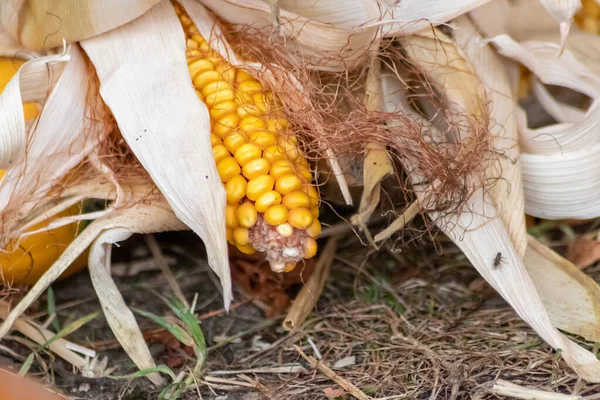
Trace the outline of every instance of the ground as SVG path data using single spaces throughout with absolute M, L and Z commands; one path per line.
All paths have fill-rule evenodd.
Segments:
M 355 235 L 349 235 L 342 240 L 323 294 L 310 318 L 291 334 L 281 328 L 282 315 L 266 320 L 263 309 L 248 301 L 247 294 L 235 293 L 233 311 L 223 312 L 218 283 L 209 269 L 199 239 L 190 233 L 171 233 L 156 236 L 180 286 L 190 301 L 198 293 L 196 312 L 210 348 L 204 376 L 211 377 L 197 383 L 203 399 L 309 399 L 348 398 L 336 383 L 309 365 L 292 345 L 300 346 L 306 354 L 316 357 L 315 346 L 325 364 L 347 363 L 334 371 L 373 398 L 448 399 L 497 399 L 488 389 L 496 379 L 563 393 L 591 394 L 600 390 L 594 385 L 584 386 L 566 365 L 481 279 L 456 248 L 443 237 L 436 238 L 434 245 L 426 236 L 403 246 L 401 253 L 389 246 L 376 253 L 363 246 Z M 113 252 L 115 275 L 125 275 L 127 265 L 132 276 L 114 276 L 128 305 L 165 316 L 170 312 L 156 293 L 167 294 L 165 277 L 157 268 L 142 237 L 138 235 Z M 145 379 L 86 379 L 76 374 L 65 361 L 45 359 L 53 369 L 53 378 L 35 363 L 29 375 L 52 381 L 54 388 L 79 399 L 156 399 L 159 392 Z M 100 309 L 87 274 L 84 272 L 54 285 L 59 320 L 63 324 Z M 100 316 L 69 336 L 70 340 L 89 347 L 108 357 L 108 367 L 117 367 L 111 375 L 125 375 L 136 371 L 126 354 L 121 350 L 104 318 Z M 193 360 L 172 336 L 148 319 L 137 317 L 157 364 L 168 364 L 176 372 L 193 366 Z M 23 361 L 0 351 L 0 363 L 18 370 Z M 46 316 L 46 299 L 42 298 L 31 313 L 41 322 Z M 3 342 L 25 358 L 29 350 L 13 340 Z M 183 399 L 199 398 L 195 390 L 183 394 Z M 214 378 L 230 379 L 247 386 L 232 385 L 231 381 L 215 382 Z M 133 272 L 131 266 L 150 270 Z M 279 366 L 288 366 L 286 371 L 271 369 Z

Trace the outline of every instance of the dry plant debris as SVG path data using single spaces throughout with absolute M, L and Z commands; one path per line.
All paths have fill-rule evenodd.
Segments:
M 291 302 L 293 287 L 306 284 L 285 323 L 293 331 L 270 343 L 255 335 L 250 343 L 255 354 L 241 360 L 250 364 L 279 345 L 304 336 L 314 354 L 304 358 L 355 397 L 372 396 L 321 363 L 332 342 L 322 343 L 324 331 L 307 317 L 319 297 L 334 259 L 353 270 L 355 295 L 364 275 L 379 301 L 390 295 L 395 307 L 368 308 L 409 326 L 391 325 L 392 339 L 413 347 L 433 373 L 427 391 L 418 396 L 458 398 L 467 390 L 542 397 L 542 393 L 499 382 L 490 389 L 477 382 L 478 366 L 461 369 L 444 357 L 443 339 L 417 335 L 409 316 L 421 305 L 411 303 L 418 294 L 400 293 L 367 264 L 379 249 L 402 265 L 407 260 L 396 252 L 419 240 L 412 229 L 437 241 L 447 237 L 493 289 L 580 379 L 600 383 L 600 362 L 591 343 L 600 342 L 600 286 L 580 268 L 595 264 L 599 187 L 595 181 L 599 162 L 600 74 L 599 5 L 589 0 L 439 0 L 367 1 L 202 0 L 63 3 L 11 0 L 0 3 L 0 15 L 19 15 L 18 19 L 0 17 L 0 64 L 10 75 L 0 95 L 0 237 L 3 296 L 10 307 L 2 316 L 0 339 L 16 339 L 9 334 L 14 327 L 26 336 L 17 338 L 31 350 L 20 371 L 27 374 L 35 360 L 44 373 L 52 370 L 41 355 L 59 343 L 82 375 L 102 378 L 113 370 L 90 349 L 63 339 L 96 320 L 98 309 L 65 324 L 59 320 L 51 285 L 85 257 L 102 313 L 117 341 L 139 371 L 129 372 L 128 378 L 146 377 L 157 389 L 159 398 L 179 398 L 193 389 L 254 388 L 267 397 L 278 391 L 252 377 L 210 378 L 207 357 L 212 352 L 279 323 L 278 319 L 260 322 L 235 335 L 222 336 L 209 347 L 198 315 L 199 295 L 189 298 L 154 240 L 147 242 L 174 298 L 157 293 L 170 315 L 129 307 L 111 272 L 112 245 L 139 233 L 191 230 L 204 242 L 208 264 L 217 277 L 209 292 L 222 294 L 223 307 L 204 319 L 253 304 L 275 319 Z M 359 262 L 328 246 L 313 264 L 322 222 L 340 223 L 333 215 L 351 223 L 368 254 Z M 25 316 L 46 292 L 48 318 L 40 327 L 54 334 L 45 342 L 33 333 Z M 158 364 L 147 342 L 149 338 L 170 348 L 169 366 Z M 464 340 L 462 328 L 470 315 L 439 331 L 454 341 Z M 379 325 L 373 324 L 346 333 L 350 339 L 377 332 Z M 244 254 L 261 253 L 263 258 L 233 257 L 231 273 L 228 243 Z M 554 249 L 557 231 L 568 246 L 567 259 Z M 161 327 L 150 335 L 137 321 L 142 317 Z M 247 298 L 233 302 L 233 280 Z M 445 300 L 459 283 L 435 293 Z M 348 311 L 353 322 L 360 325 L 363 312 Z M 445 387 L 439 385 L 443 370 L 451 372 Z M 377 362 L 363 370 L 366 376 L 380 369 Z M 412 396 L 407 382 L 398 396 Z M 411 361 L 401 357 L 393 363 L 398 368 Z M 72 229 L 63 249 L 62 230 Z M 554 222 L 528 222 L 525 215 Z M 88 356 L 83 365 L 72 351 Z M 570 220 L 593 220 L 588 224 L 573 224 Z M 10 287 L 25 282 L 30 288 Z M 27 272 L 19 282 L 18 269 Z

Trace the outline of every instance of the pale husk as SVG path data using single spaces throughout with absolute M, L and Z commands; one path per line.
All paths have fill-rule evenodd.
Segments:
M 187 66 L 185 37 L 178 18 L 170 2 L 164 1 L 135 21 L 89 40 L 83 41 L 82 45 L 96 68 L 101 83 L 100 93 L 113 114 L 125 140 L 171 206 L 177 217 L 201 237 L 206 246 L 210 265 L 220 278 L 223 289 L 224 304 L 228 307 L 232 299 L 230 275 L 225 234 L 225 191 L 215 166 L 210 143 L 210 120 L 207 108 L 197 96 L 192 85 Z
M 569 340 L 554 327 L 530 277 L 501 219 L 495 217 L 501 212 L 492 204 L 496 204 L 484 190 L 479 188 L 467 201 L 466 211 L 458 214 L 442 215 L 430 214 L 437 226 L 455 242 L 479 272 L 505 299 L 526 322 L 530 324 L 543 339 L 553 347 L 562 350 L 562 356 L 577 373 L 585 379 L 596 382 L 600 381 L 600 362 L 590 353 Z M 385 104 L 396 106 L 390 110 L 397 110 L 403 100 L 393 91 L 388 93 L 384 85 L 384 94 L 387 98 Z M 468 65 L 465 59 L 462 64 L 454 60 L 454 54 L 460 55 L 446 39 L 439 42 L 445 53 L 453 54 L 449 58 L 456 62 L 452 65 Z M 430 65 L 433 56 L 414 51 L 412 54 L 414 62 L 421 63 L 422 56 L 427 69 Z M 460 86 L 459 82 L 448 83 L 447 79 L 461 77 L 459 73 L 444 75 L 444 84 L 453 88 Z M 408 46 L 423 48 L 423 36 L 412 43 L 413 37 L 405 38 Z M 431 199 L 427 198 L 426 192 L 418 191 L 419 201 L 426 206 Z M 476 104 L 480 101 L 473 99 L 465 99 L 466 104 L 461 104 L 464 109 L 469 109 L 469 104 Z M 477 91 L 469 90 L 467 81 L 462 84 L 467 87 L 464 96 L 477 95 Z M 416 175 L 412 181 L 421 181 L 417 171 L 410 166 L 406 169 Z M 501 257 L 501 265 L 494 265 L 499 253 Z M 463 137 L 473 134 L 466 130 Z M 438 82 L 440 77 L 432 74 Z M 397 101 L 392 101 L 395 96 Z
M 50 0 L 3 0 L 0 4 L 0 31 L 4 31 L 17 43 L 24 48 L 36 51 L 58 47 L 64 39 L 68 44 L 89 38 L 108 31 L 135 19 L 147 11 L 161 0 L 98 0 L 76 1 Z
M 462 50 L 483 84 L 490 103 L 490 111 L 491 117 L 490 132 L 493 136 L 493 145 L 495 150 L 499 155 L 499 165 L 493 164 L 487 172 L 487 177 L 492 179 L 497 176 L 503 177 L 497 181 L 489 193 L 494 200 L 496 208 L 500 211 L 500 217 L 509 233 L 512 242 L 519 256 L 523 256 L 527 243 L 527 235 L 525 222 L 523 185 L 521 173 L 521 164 L 519 160 L 518 130 L 514 111 L 516 103 L 512 93 L 510 83 L 501 61 L 489 45 L 483 45 L 481 36 L 468 16 L 461 16 L 454 21 L 458 28 L 454 31 L 453 39 Z
M 600 338 L 600 288 L 594 280 L 577 268 L 574 264 L 563 258 L 546 246 L 530 236 L 528 242 L 528 246 L 523 261 L 548 312 L 553 325 L 562 330 L 581 336 L 590 341 L 597 342 Z
M 374 49 L 379 38 L 411 34 L 430 26 L 442 24 L 459 15 L 488 2 L 490 0 L 456 0 L 451 2 L 444 0 L 367 1 L 363 0 L 339 1 L 322 1 L 303 0 L 299 1 L 285 1 L 280 3 L 280 33 L 285 39 L 285 47 L 295 59 L 319 69 L 337 71 L 342 71 L 357 65 Z M 201 2 L 223 19 L 233 24 L 249 26 L 267 36 L 272 32 L 271 9 L 266 2 L 259 0 L 201 0 Z
M 600 145 L 597 133 L 600 128 L 600 115 L 597 111 L 600 106 L 600 77 L 595 74 L 567 48 L 559 59 L 556 55 L 558 45 L 552 43 L 530 41 L 518 43 L 504 34 L 491 39 L 501 54 L 514 59 L 526 65 L 542 83 L 567 87 L 590 96 L 594 101 L 582 118 L 576 121 L 560 123 L 536 129 L 528 129 L 524 112 L 517 110 L 518 121 L 521 134 L 523 173 L 526 212 L 531 215 L 547 219 L 570 218 L 586 219 L 600 216 L 600 209 L 596 200 L 600 192 L 600 186 L 597 181 Z
M 367 223 L 369 219 L 378 206 L 380 201 L 381 181 L 384 177 L 393 173 L 394 169 L 389 155 L 384 146 L 376 143 L 366 143 L 364 148 L 368 151 L 363 162 L 363 190 L 358 211 L 351 219 L 352 224 L 359 226 L 362 230 L 367 231 Z M 366 109 L 369 111 L 383 111 L 383 104 L 381 92 L 381 62 L 376 59 L 371 61 L 371 66 L 367 77 L 366 90 Z
M 6 137 L 20 138 L 19 144 L 11 143 L 10 147 L 16 152 L 21 150 L 21 141 L 23 146 L 22 153 L 15 162 L 10 162 L 6 174 L 0 184 L 0 208 L 4 215 L 11 215 L 4 227 L 5 236 L 17 237 L 30 226 L 24 221 L 31 216 L 31 211 L 57 182 L 74 167 L 83 161 L 105 136 L 109 128 L 102 122 L 93 123 L 93 128 L 89 127 L 86 111 L 86 100 L 90 76 L 83 54 L 79 46 L 75 43 L 64 57 L 69 59 L 63 70 L 56 68 L 49 70 L 45 67 L 34 76 L 22 75 L 15 76 L 14 82 L 21 82 L 21 88 L 32 87 L 31 91 L 38 90 L 37 99 L 46 101 L 40 115 L 27 134 L 23 130 L 22 121 L 5 127 Z M 11 105 L 10 111 L 14 114 L 14 118 L 24 119 L 21 102 L 24 98 L 13 91 L 4 91 L 0 97 L 0 102 L 6 99 Z M 56 220 L 52 227 L 63 225 L 70 222 L 66 220 Z M 30 61 L 22 67 L 22 71 L 30 63 L 41 63 L 44 58 Z M 52 81 L 56 82 L 49 93 L 47 84 Z

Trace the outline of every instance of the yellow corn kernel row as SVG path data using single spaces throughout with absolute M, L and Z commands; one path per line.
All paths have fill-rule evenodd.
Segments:
M 253 254 L 257 249 L 272 249 L 277 246 L 281 247 L 281 254 L 270 251 L 267 256 L 272 266 L 276 263 L 279 269 L 292 270 L 298 260 L 315 256 L 317 248 L 315 238 L 320 234 L 321 226 L 318 220 L 319 195 L 312 183 L 312 174 L 294 136 L 281 134 L 288 128 L 288 121 L 278 112 L 273 94 L 264 89 L 261 83 L 245 71 L 232 66 L 210 48 L 191 20 L 179 6 L 174 5 L 186 35 L 188 64 L 191 77 L 198 96 L 208 107 L 211 119 L 211 143 L 214 157 L 220 177 L 225 186 L 227 198 L 226 214 L 227 240 L 245 254 Z M 299 243 L 303 246 L 300 253 L 291 248 Z M 261 235 L 265 236 L 268 243 L 263 243 Z
M 600 34 L 600 5 L 597 4 L 595 0 L 582 0 L 582 7 L 578 13 L 576 14 L 574 19 L 578 26 L 583 30 L 590 33 L 595 34 Z

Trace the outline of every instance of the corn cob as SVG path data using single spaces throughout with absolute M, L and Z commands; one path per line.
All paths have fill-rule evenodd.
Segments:
M 582 6 L 579 12 L 575 16 L 575 21 L 580 28 L 585 31 L 594 34 L 600 34 L 600 5 L 594 0 L 582 0 Z
M 207 106 L 211 121 L 211 142 L 214 158 L 227 195 L 226 218 L 227 240 L 243 253 L 264 252 L 273 270 L 289 272 L 301 259 L 314 257 L 317 250 L 316 237 L 322 232 L 318 218 L 319 195 L 312 183 L 312 175 L 307 161 L 299 148 L 297 138 L 286 133 L 290 123 L 277 110 L 276 100 L 271 92 L 264 89 L 261 83 L 246 71 L 231 66 L 222 57 L 212 50 L 183 9 L 175 3 L 175 9 L 186 35 L 188 64 L 191 77 L 198 96 Z

